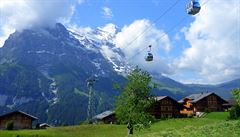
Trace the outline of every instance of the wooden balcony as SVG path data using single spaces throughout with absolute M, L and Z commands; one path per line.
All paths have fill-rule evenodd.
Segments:
M 181 109 L 180 114 L 194 114 L 194 111 L 192 110 L 182 110 Z

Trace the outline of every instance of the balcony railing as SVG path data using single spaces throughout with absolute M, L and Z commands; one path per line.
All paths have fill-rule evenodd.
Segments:
M 182 114 L 193 114 L 195 112 L 191 110 L 192 111 L 190 111 L 183 110 L 179 112 Z

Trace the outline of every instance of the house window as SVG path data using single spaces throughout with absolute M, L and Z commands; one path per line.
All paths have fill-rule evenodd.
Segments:
M 161 106 L 161 110 L 164 111 L 172 111 L 172 106 Z
M 215 101 L 217 100 L 215 96 L 210 96 L 209 95 L 208 100 Z
M 172 106 L 169 106 L 169 110 L 172 111 Z
M 208 105 L 217 105 L 217 101 L 210 101 L 212 100 L 208 101 Z
M 164 100 L 163 99 L 162 104 L 168 104 L 168 100 Z
M 172 117 L 172 113 L 162 113 L 161 116 L 163 118 L 171 118 Z

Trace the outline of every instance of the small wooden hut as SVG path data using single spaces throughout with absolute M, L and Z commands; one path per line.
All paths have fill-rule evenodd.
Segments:
M 0 116 L 0 129 L 6 129 L 6 125 L 9 123 L 12 123 L 13 125 L 13 129 L 31 129 L 32 127 L 32 123 L 33 121 L 38 119 L 38 118 L 24 112 L 20 111 L 15 111 L 8 113 Z
M 103 112 L 97 115 L 92 118 L 92 122 L 95 123 L 102 122 L 106 124 L 112 124 L 117 122 L 117 120 L 115 112 L 113 111 L 108 110 L 108 111 Z

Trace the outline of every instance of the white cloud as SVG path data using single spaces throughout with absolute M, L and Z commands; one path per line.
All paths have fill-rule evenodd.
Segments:
M 83 35 L 87 35 L 88 33 L 92 33 L 93 31 L 94 30 L 90 27 L 79 27 L 79 26 L 75 24 L 72 24 L 68 26 L 68 28 L 70 31 L 77 32 L 79 34 Z
M 103 7 L 102 10 L 103 10 L 102 13 L 104 18 L 106 18 L 111 19 L 113 16 L 112 10 L 111 9 L 107 7 Z
M 2 26 L 1 30 L 2 32 L 2 34 L 0 36 L 0 49 L 4 44 L 5 40 L 9 37 L 9 35 L 13 33 L 15 30 L 14 28 L 10 28 L 9 26 Z
M 0 35 L 1 42 L 0 44 L 0 48 L 3 44 L 2 41 L 4 41 L 3 39 L 9 36 L 8 32 L 10 31 L 3 31 L 7 29 L 9 30 L 21 30 L 27 28 L 45 26 L 52 25 L 58 21 L 63 22 L 69 22 L 70 19 L 74 11 L 74 4 L 77 2 L 74 0 L 71 1 L 67 0 L 53 0 L 49 1 L 45 0 L 1 0 L 0 11 L 0 16 L 1 20 L 0 25 L 0 31 L 4 33 Z
M 195 18 L 193 22 L 190 26 L 183 29 L 185 36 L 186 40 L 190 43 L 190 47 L 185 50 L 180 58 L 175 60 L 174 66 L 180 69 L 185 70 L 196 72 L 201 80 L 197 80 L 198 82 L 203 83 L 217 83 L 231 80 L 240 77 L 240 24 L 240 19 L 239 6 L 236 0 L 221 1 L 217 0 L 210 0 L 207 4 L 203 6 L 199 14 Z
M 103 27 L 99 28 L 102 30 L 109 33 L 109 35 L 110 35 L 114 36 L 117 32 L 117 28 L 114 24 L 110 23 L 108 24 L 107 24 Z
M 122 57 L 118 54 L 114 52 L 113 51 L 113 50 L 108 47 L 110 46 L 102 45 L 101 47 L 101 51 L 105 57 L 112 58 L 122 59 L 120 58 Z
M 152 72 L 153 73 L 163 74 L 162 73 L 168 74 L 172 72 L 166 63 L 164 63 L 166 58 L 160 53 L 165 54 L 170 51 L 171 47 L 170 42 L 168 37 L 163 31 L 158 29 L 154 26 L 152 26 L 149 20 L 142 19 L 144 20 L 137 20 L 135 21 L 131 24 L 122 28 L 121 32 L 119 32 L 116 36 L 115 42 L 116 46 L 122 49 L 126 56 L 127 60 L 128 61 L 135 64 L 135 65 L 139 65 L 142 68 Z M 145 62 L 144 57 L 147 53 L 148 49 L 145 49 L 151 44 L 152 46 L 152 52 L 154 55 L 154 61 L 152 62 Z M 140 51 L 143 51 L 138 54 L 136 54 Z

